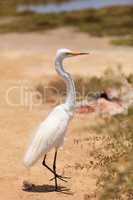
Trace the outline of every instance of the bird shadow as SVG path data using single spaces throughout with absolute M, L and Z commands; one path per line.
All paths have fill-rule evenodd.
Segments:
M 55 186 L 51 185 L 36 185 L 31 183 L 25 182 L 24 181 L 22 190 L 26 192 L 40 193 L 44 193 L 57 192 L 68 195 L 73 195 L 73 193 L 69 190 L 71 189 L 62 186 L 58 186 L 58 190 L 56 192 L 55 190 Z

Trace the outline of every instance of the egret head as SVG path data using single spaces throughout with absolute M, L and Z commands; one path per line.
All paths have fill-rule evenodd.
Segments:
M 62 60 L 65 58 L 70 57 L 81 55 L 85 55 L 90 53 L 86 52 L 87 53 L 83 52 L 78 52 L 72 51 L 68 49 L 60 49 L 57 51 L 56 58 L 58 58 Z

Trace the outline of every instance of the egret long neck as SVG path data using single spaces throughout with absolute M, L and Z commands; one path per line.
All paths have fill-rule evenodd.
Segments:
M 55 68 L 57 72 L 64 80 L 66 84 L 67 88 L 67 94 L 66 101 L 65 103 L 70 111 L 74 111 L 76 102 L 76 94 L 75 85 L 73 80 L 70 74 L 64 70 L 62 60 L 60 61 L 56 60 L 55 63 Z

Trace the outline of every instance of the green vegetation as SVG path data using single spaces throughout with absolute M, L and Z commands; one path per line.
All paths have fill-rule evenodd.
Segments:
M 119 38 L 111 41 L 112 44 L 120 46 L 133 46 L 133 35 L 132 37 L 124 38 Z
M 34 0 L 3 0 L 5 1 L 0 1 L 0 15 L 3 16 L 7 16 L 14 15 L 16 13 L 16 9 L 17 5 L 22 4 L 30 5 L 33 4 L 35 5 L 40 4 L 55 3 L 60 3 L 66 1 L 70 1 L 68 0 L 36 0 L 38 1 Z
M 1 14 L 0 12 L 1 19 L 0 17 L 1 22 L 5 18 L 12 16 L 12 18 L 10 21 L 5 23 L 0 23 L 0 32 L 20 32 L 39 31 L 43 31 L 63 26 L 73 26 L 79 29 L 80 31 L 88 33 L 94 36 L 124 36 L 122 37 L 128 36 L 128 39 L 113 40 L 112 43 L 118 45 L 122 44 L 131 45 L 133 44 L 133 38 L 132 40 L 133 32 L 133 6 L 114 6 L 106 8 L 96 9 L 89 9 L 78 11 L 54 14 L 40 14 L 29 12 L 16 13 L 16 9 L 15 4 L 11 1 L 11 5 L 4 3 L 6 7 L 4 10 L 0 6 Z
M 73 26 L 82 31 L 94 36 L 118 36 L 118 38 L 111 41 L 112 44 L 117 45 L 124 45 L 133 46 L 133 6 L 113 6 L 105 8 L 97 9 L 87 9 L 79 11 L 49 14 L 39 14 L 28 11 L 23 12 L 19 13 L 16 12 L 16 7 L 18 3 L 33 4 L 45 3 L 54 2 L 59 3 L 65 0 L 41 0 L 37 1 L 33 0 L 19 0 L 21 1 L 15 0 L 6 0 L 0 2 L 0 33 L 13 32 L 26 32 L 41 31 L 45 31 L 49 29 L 57 28 L 63 26 Z M 10 19 L 11 16 L 11 21 Z

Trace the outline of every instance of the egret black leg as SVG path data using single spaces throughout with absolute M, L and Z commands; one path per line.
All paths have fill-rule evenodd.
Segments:
M 53 165 L 54 176 L 55 182 L 55 189 L 57 192 L 58 189 L 57 180 L 56 167 L 56 163 L 57 155 L 57 151 L 56 149 L 55 153 Z
M 56 172 L 50 168 L 46 163 L 46 156 L 48 155 L 45 155 L 43 160 L 42 165 L 46 167 L 50 172 L 54 174 L 54 177 L 56 174 L 56 178 L 57 178 L 65 182 L 67 181 L 63 179 L 60 175 L 54 173 Z M 55 161 L 55 158 L 54 159 Z
M 42 163 L 43 165 L 44 166 L 51 172 L 54 174 L 54 172 L 46 163 L 46 156 L 48 155 L 45 155 Z

